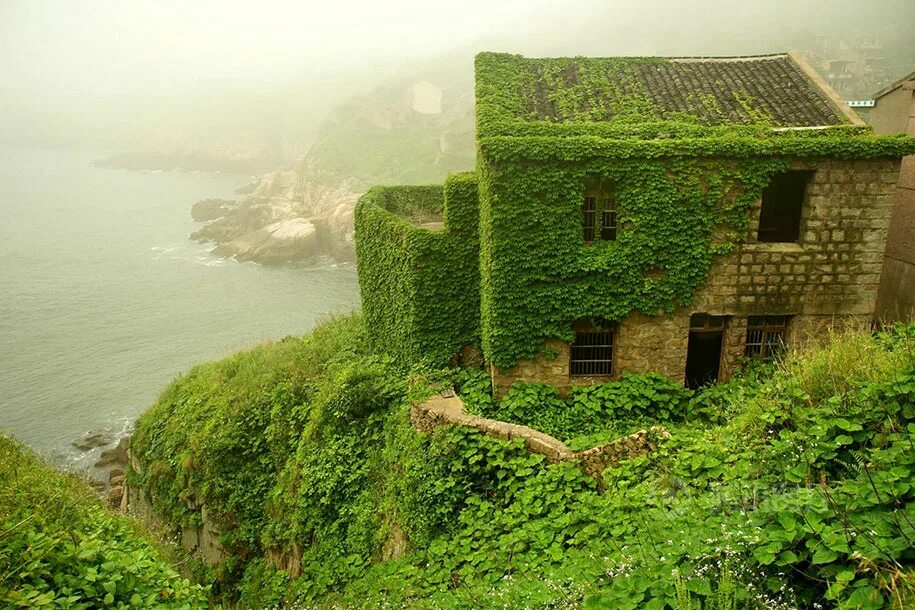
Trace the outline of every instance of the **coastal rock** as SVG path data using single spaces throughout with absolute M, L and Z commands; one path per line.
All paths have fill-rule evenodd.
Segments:
M 72 446 L 83 451 L 88 451 L 92 449 L 109 445 L 115 441 L 110 431 L 104 430 L 98 431 L 91 431 L 81 438 L 71 443 Z
M 274 264 L 310 258 L 316 254 L 316 226 L 308 220 L 301 218 L 292 219 L 276 222 L 242 236 L 216 248 L 214 254 L 226 257 L 233 256 L 240 261 L 255 261 L 266 264 Z
M 119 485 L 110 488 L 108 492 L 107 498 L 109 506 L 113 508 L 120 508 L 122 502 L 124 491 L 123 486 Z
M 209 221 L 191 236 L 198 241 L 217 244 L 212 254 L 263 263 L 280 263 L 307 259 L 314 255 L 329 255 L 339 260 L 354 259 L 353 224 L 354 208 L 359 197 L 373 184 L 416 184 L 439 183 L 450 172 L 472 169 L 475 163 L 474 112 L 473 82 L 466 70 L 424 66 L 411 73 L 343 103 L 325 122 L 311 147 L 294 169 L 266 174 L 256 184 L 244 186 L 238 203 L 222 216 Z M 276 239 L 277 224 L 297 219 L 309 222 L 314 226 L 314 237 L 294 240 Z
M 232 200 L 218 199 L 207 199 L 196 202 L 192 207 L 191 212 L 192 219 L 196 222 L 206 222 L 223 217 L 230 211 L 236 207 L 236 201 Z
M 102 451 L 99 459 L 95 464 L 95 468 L 104 468 L 115 465 L 125 466 L 127 462 L 127 457 L 128 437 L 122 437 L 114 448 Z

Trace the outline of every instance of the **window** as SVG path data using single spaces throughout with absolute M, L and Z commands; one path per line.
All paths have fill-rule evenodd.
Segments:
M 603 241 L 611 241 L 616 239 L 618 227 L 617 211 L 615 199 L 609 188 L 597 182 L 586 190 L 583 203 L 582 216 L 583 238 L 586 243 L 590 243 L 598 238 Z
M 615 240 L 617 233 L 617 214 L 614 206 L 610 208 L 602 210 L 601 229 L 601 240 Z
M 790 316 L 748 316 L 748 323 L 745 353 L 747 357 L 770 361 L 785 351 L 787 328 Z
M 813 172 L 805 170 L 793 170 L 775 175 L 768 186 L 763 191 L 757 239 L 761 242 L 795 242 L 799 240 L 801 215 L 807 187 Z
M 607 376 L 612 374 L 613 346 L 613 339 L 614 329 L 613 325 L 601 319 L 597 319 L 593 323 L 587 322 L 580 322 L 575 324 L 575 337 L 570 350 L 570 375 L 575 376 Z
M 594 240 L 595 232 L 596 208 L 596 202 L 597 198 L 593 196 L 586 196 L 584 200 L 583 211 L 583 235 L 585 243 L 589 243 Z

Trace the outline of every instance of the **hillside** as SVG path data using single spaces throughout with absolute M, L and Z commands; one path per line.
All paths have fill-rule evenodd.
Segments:
M 110 513 L 102 507 L 100 498 L 82 480 L 54 471 L 28 450 L 6 436 L 0 435 L 0 608 L 164 608 L 187 609 L 208 607 L 206 588 L 191 583 L 178 573 L 160 547 L 130 519 Z
M 353 208 L 358 197 L 374 184 L 414 184 L 440 182 L 449 172 L 470 169 L 474 166 L 473 95 L 471 56 L 462 54 L 408 67 L 378 87 L 343 102 L 322 125 L 309 151 L 295 168 L 264 175 L 249 192 L 195 232 L 193 238 L 218 245 L 213 254 L 266 263 L 278 263 L 306 259 L 326 253 L 345 260 L 352 257 Z
M 790 354 L 781 366 L 757 369 L 696 394 L 655 375 L 634 376 L 577 391 L 562 400 L 550 386 L 517 384 L 498 404 L 489 397 L 488 376 L 476 369 L 428 370 L 371 351 L 358 315 L 329 322 L 301 339 L 292 338 L 196 368 L 175 381 L 136 426 L 132 485 L 146 490 L 158 515 L 173 529 L 199 526 L 202 516 L 220 532 L 226 558 L 210 571 L 218 595 L 243 607 L 590 608 L 910 608 L 915 599 L 915 327 L 874 335 L 862 332 L 831 337 L 825 347 Z M 650 425 L 663 425 L 672 436 L 650 453 L 607 468 L 600 483 L 571 462 L 553 464 L 524 448 L 523 440 L 502 441 L 464 427 L 442 426 L 427 436 L 410 427 L 410 407 L 443 388 L 455 387 L 468 408 L 489 417 L 531 425 L 558 437 L 574 449 L 584 449 Z

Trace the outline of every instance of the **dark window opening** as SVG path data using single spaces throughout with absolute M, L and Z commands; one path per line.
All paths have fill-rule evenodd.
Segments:
M 686 384 L 689 388 L 694 389 L 716 382 L 719 375 L 726 316 L 713 316 L 706 314 L 693 314 L 690 320 L 686 368 Z
M 597 239 L 604 241 L 611 241 L 616 239 L 618 230 L 618 217 L 615 199 L 612 190 L 598 182 L 592 183 L 585 193 L 582 210 L 582 216 L 583 238 L 586 243 L 590 243 Z
M 787 331 L 790 316 L 748 316 L 748 322 L 745 355 L 750 358 L 766 361 L 772 361 L 785 352 L 786 345 Z
M 813 172 L 805 170 L 794 170 L 775 175 L 769 184 L 763 191 L 757 239 L 761 242 L 794 242 L 799 241 L 802 210 L 808 184 Z
M 575 338 L 570 349 L 570 375 L 575 376 L 608 376 L 612 374 L 613 349 L 613 339 L 614 329 L 613 325 L 601 319 L 596 319 L 592 324 L 580 323 L 576 324 L 575 331 Z

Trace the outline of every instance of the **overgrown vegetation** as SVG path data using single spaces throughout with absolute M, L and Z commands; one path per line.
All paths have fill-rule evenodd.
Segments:
M 669 113 L 650 99 L 636 67 L 666 64 L 661 58 L 585 58 L 529 59 L 514 55 L 482 53 L 476 59 L 477 126 L 478 146 L 477 173 L 480 186 L 481 311 L 483 352 L 488 361 L 503 369 L 542 353 L 547 338 L 572 341 L 574 321 L 599 317 L 616 322 L 633 313 L 651 315 L 689 305 L 707 275 L 714 256 L 728 252 L 746 238 L 749 210 L 773 175 L 799 161 L 813 163 L 822 158 L 867 159 L 902 156 L 914 150 L 911 138 L 877 137 L 858 127 L 839 124 L 827 130 L 780 130 L 763 105 L 738 91 L 726 120 L 713 97 L 693 99 L 688 111 Z M 619 227 L 616 239 L 585 244 L 581 228 L 583 186 L 596 178 L 612 186 Z
M 111 514 L 101 504 L 101 500 L 82 480 L 56 472 L 28 450 L 6 436 L 0 435 L 0 608 L 62 608 L 75 609 L 116 608 L 158 608 L 195 609 L 208 607 L 206 589 L 190 582 L 178 574 L 160 548 L 129 519 Z
M 778 368 L 758 370 L 695 395 L 657 376 L 636 376 L 578 391 L 562 401 L 547 386 L 519 385 L 505 397 L 498 409 L 525 424 L 543 426 L 582 449 L 649 423 L 663 423 L 674 437 L 655 452 L 606 470 L 604 492 L 574 464 L 550 465 L 519 442 L 498 441 L 469 429 L 442 427 L 431 437 L 413 432 L 407 407 L 440 388 L 456 386 L 476 410 L 488 410 L 485 376 L 474 370 L 411 368 L 374 353 L 358 316 L 331 322 L 302 339 L 291 339 L 197 369 L 175 382 L 139 424 L 133 447 L 147 466 L 143 475 L 131 475 L 151 491 L 156 508 L 177 527 L 196 518 L 185 502 L 190 494 L 220 518 L 231 557 L 213 574 L 218 594 L 244 607 L 627 608 L 908 608 L 915 598 L 915 450 L 915 328 L 872 336 L 858 332 L 835 338 L 824 348 L 791 355 Z
M 479 345 L 479 273 L 478 202 L 476 179 L 472 173 L 450 175 L 444 187 L 374 187 L 360 201 L 356 209 L 357 227 L 356 243 L 363 309 L 375 348 L 410 362 L 423 361 L 443 366 L 466 345 Z M 442 222 L 438 227 L 420 226 L 429 220 Z

